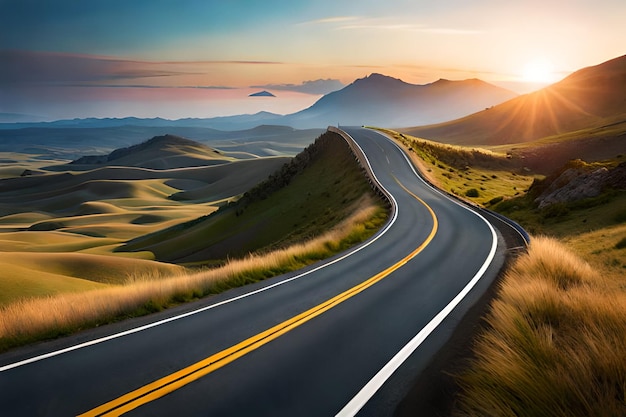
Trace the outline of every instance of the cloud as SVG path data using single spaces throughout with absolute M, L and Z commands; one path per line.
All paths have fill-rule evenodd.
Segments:
M 3 64 L 0 68 L 0 83 L 5 84 L 64 85 L 76 83 L 87 83 L 110 82 L 122 80 L 130 80 L 142 78 L 167 77 L 177 75 L 181 72 L 166 69 L 150 63 L 92 56 L 57 53 L 11 50 L 9 51 L 0 51 L 0 60 Z
M 329 17 L 300 23 L 305 25 L 312 24 L 325 24 L 340 23 L 344 22 L 357 20 L 361 18 L 358 16 L 337 16 L 333 17 Z
M 251 88 L 260 88 L 272 90 L 283 90 L 315 95 L 323 95 L 340 89 L 344 87 L 344 84 L 335 79 L 317 79 L 319 80 L 308 81 L 304 81 L 300 84 L 272 84 L 255 86 L 251 86 Z
M 243 66 L 270 65 L 281 65 L 281 62 L 265 61 L 141 61 L 99 56 L 50 52 L 38 52 L 22 50 L 0 50 L 0 85 L 9 86 L 39 85 L 66 86 L 140 87 L 149 88 L 169 87 L 192 88 L 225 89 L 234 87 L 203 85 L 188 85 L 192 76 L 199 79 L 208 72 L 211 67 L 229 65 Z M 138 80 L 146 80 L 143 84 Z
M 404 31 L 448 35 L 471 35 L 481 33 L 483 31 L 463 28 L 431 27 L 420 23 L 410 22 L 402 22 L 403 18 L 388 19 L 390 18 L 368 18 L 357 16 L 339 16 L 337 17 L 332 17 L 305 22 L 307 24 L 336 24 L 333 30 L 370 30 L 393 31 Z
M 437 34 L 452 35 L 473 35 L 483 33 L 485 32 L 481 30 L 466 29 L 444 28 L 433 28 L 425 27 L 417 30 L 420 32 Z

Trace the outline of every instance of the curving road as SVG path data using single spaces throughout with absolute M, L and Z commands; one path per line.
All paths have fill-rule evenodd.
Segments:
M 73 338 L 27 348 L 0 356 L 0 414 L 10 416 L 132 415 L 136 416 L 307 416 L 390 415 L 409 388 L 410 382 L 447 339 L 462 315 L 488 286 L 504 261 L 498 232 L 483 217 L 430 188 L 418 177 L 402 151 L 382 134 L 362 128 L 343 128 L 364 152 L 378 181 L 394 199 L 396 209 L 390 223 L 374 239 L 348 253 L 301 271 L 217 296 L 189 306 L 162 314 L 90 331 Z

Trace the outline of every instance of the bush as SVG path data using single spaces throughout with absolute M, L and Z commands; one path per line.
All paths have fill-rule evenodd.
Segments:
M 466 191 L 465 194 L 467 197 L 471 197 L 476 198 L 474 197 L 479 197 L 479 192 L 477 189 L 473 188 Z
M 616 242 L 615 248 L 618 249 L 622 249 L 626 248 L 626 237 L 622 239 L 617 243 Z
M 497 196 L 499 197 L 495 197 L 490 200 L 489 199 L 489 204 L 492 205 L 496 204 L 502 201 L 503 201 L 503 196 Z

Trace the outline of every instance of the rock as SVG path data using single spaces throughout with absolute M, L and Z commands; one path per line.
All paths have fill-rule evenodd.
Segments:
M 606 184 L 610 187 L 615 189 L 626 190 L 626 162 L 622 162 L 622 163 L 615 168 L 616 169 L 611 170 L 607 178 Z
M 610 176 L 610 172 L 607 168 L 603 167 L 587 173 L 584 169 L 576 168 L 571 168 L 566 170 L 553 181 L 542 193 L 535 201 L 540 209 L 556 203 L 566 203 L 589 198 L 595 197 L 601 194 L 607 185 L 607 181 Z

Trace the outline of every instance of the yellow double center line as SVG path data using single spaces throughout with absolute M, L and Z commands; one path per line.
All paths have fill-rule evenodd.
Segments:
M 433 226 L 429 235 L 423 243 L 403 259 L 379 273 L 358 285 L 306 311 L 267 330 L 185 368 L 142 387 L 80 415 L 79 417 L 107 416 L 119 416 L 149 402 L 153 401 L 170 393 L 228 364 L 325 312 L 375 284 L 407 263 L 424 249 L 433 240 L 438 228 L 438 220 L 433 210 L 419 197 L 407 189 L 396 179 L 399 185 L 427 208 L 433 220 Z

